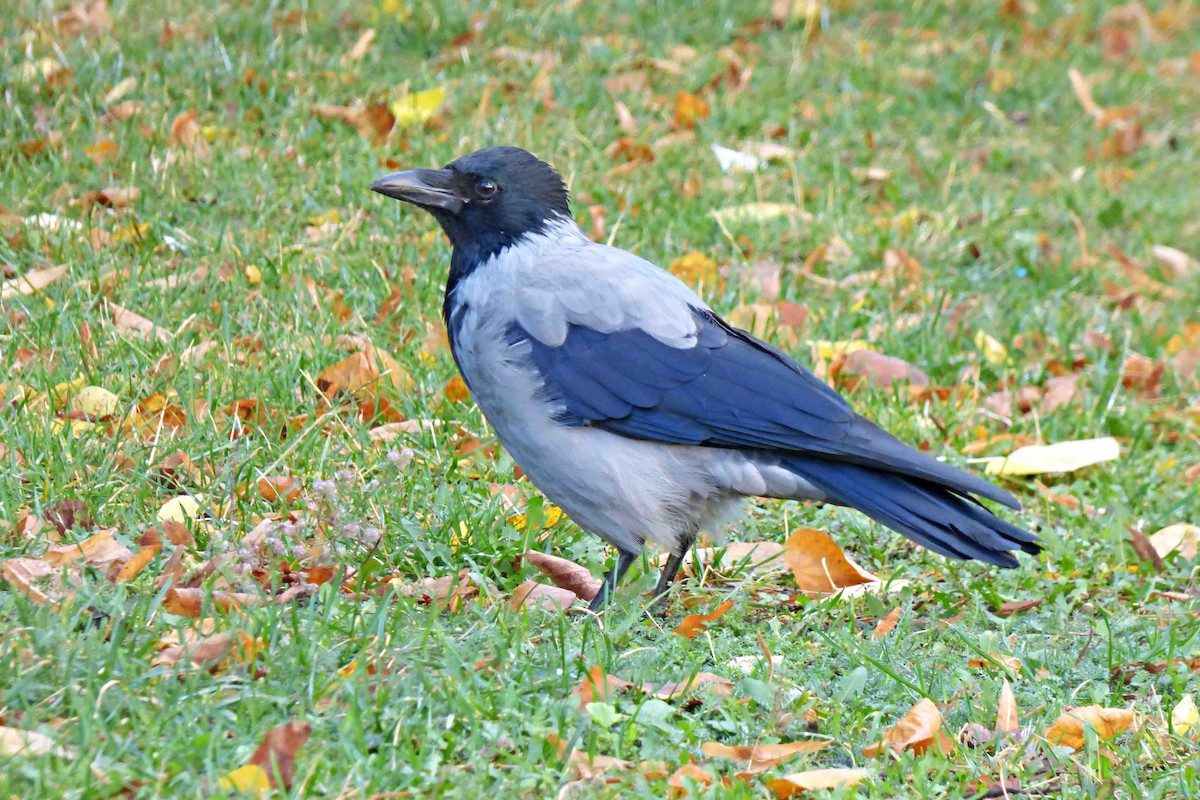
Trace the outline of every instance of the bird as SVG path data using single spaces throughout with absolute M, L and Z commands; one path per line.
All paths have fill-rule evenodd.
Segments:
M 514 461 L 539 490 L 581 528 L 613 545 L 617 556 L 588 608 L 601 612 L 649 539 L 668 551 L 653 594 L 655 604 L 667 594 L 700 531 L 718 533 L 746 498 L 760 497 L 820 502 L 850 507 L 943 557 L 1017 568 L 1016 551 L 1037 554 L 1041 548 L 1039 537 L 993 513 L 981 498 L 1020 511 L 1018 499 L 997 485 L 918 451 L 854 411 L 848 401 L 788 353 L 726 322 L 689 286 L 657 265 L 623 249 L 589 240 L 571 215 L 569 189 L 558 171 L 527 151 L 513 146 L 492 146 L 461 156 L 442 168 L 419 168 L 383 175 L 369 189 L 425 210 L 440 224 L 452 247 L 442 310 L 452 357 L 478 407 Z

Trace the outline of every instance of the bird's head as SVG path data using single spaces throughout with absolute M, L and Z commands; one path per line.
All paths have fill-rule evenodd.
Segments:
M 567 188 L 561 176 L 551 167 L 518 147 L 499 146 L 486 148 L 461 157 L 440 169 L 416 169 L 388 174 L 371 184 L 370 189 L 381 194 L 416 205 L 428 211 L 437 219 L 456 249 L 471 250 L 476 257 L 486 257 L 514 243 L 527 234 L 538 233 L 554 222 L 570 217 Z

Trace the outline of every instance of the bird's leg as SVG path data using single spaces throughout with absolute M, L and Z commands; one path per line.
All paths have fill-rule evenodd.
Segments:
M 589 604 L 589 610 L 594 613 L 598 613 L 606 604 L 614 593 L 619 583 L 637 557 L 637 554 L 618 549 L 617 560 L 605 578 L 596 594 Z
M 671 587 L 684 559 L 690 551 L 695 540 L 694 537 L 684 541 L 683 546 L 671 552 L 663 568 L 653 594 L 653 598 L 651 602 L 651 608 L 658 606 L 665 600 L 665 596 Z

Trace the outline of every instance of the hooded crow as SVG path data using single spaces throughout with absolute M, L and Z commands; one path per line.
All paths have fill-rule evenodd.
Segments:
M 385 175 L 370 186 L 373 191 L 424 208 L 441 224 L 453 247 L 443 309 L 452 354 L 472 395 L 511 456 L 539 489 L 583 528 L 615 546 L 617 559 L 590 607 L 600 610 L 649 538 L 669 551 L 654 597 L 665 595 L 700 530 L 714 530 L 747 497 L 811 500 L 851 507 L 938 554 L 1006 567 L 1018 566 L 1013 551 L 1039 552 L 1038 537 L 990 512 L 977 497 L 1019 510 L 1019 502 L 1005 490 L 910 447 L 855 412 L 841 396 L 785 352 L 723 321 L 695 292 L 668 272 L 626 251 L 590 241 L 571 218 L 567 185 L 554 169 L 519 147 L 490 147 L 459 158 L 442 169 L 418 169 Z

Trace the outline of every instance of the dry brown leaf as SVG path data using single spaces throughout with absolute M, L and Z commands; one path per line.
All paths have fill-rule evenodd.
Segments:
M 1124 387 L 1146 398 L 1153 399 L 1160 395 L 1161 383 L 1165 370 L 1165 362 L 1158 360 L 1153 360 L 1135 353 L 1128 356 L 1123 364 L 1121 380 Z
M 19 557 L 0 562 L 0 577 L 22 595 L 37 605 L 46 605 L 55 604 L 67 596 L 62 584 L 61 571 L 41 559 L 25 557 Z
M 954 748 L 954 742 L 942 730 L 942 717 L 936 705 L 927 698 L 923 698 L 886 732 L 881 743 L 863 749 L 864 756 L 875 756 L 887 749 L 897 754 L 910 750 L 919 756 L 931 747 L 936 747 L 944 754 L 951 752 Z
M 1014 601 L 1004 601 L 995 612 L 999 617 L 1007 617 L 1020 612 L 1034 609 L 1043 604 L 1044 599 L 1037 599 Z
M 367 53 L 376 38 L 376 30 L 372 28 L 364 30 L 355 43 L 342 59 L 346 62 L 353 62 L 361 60 Z
M 526 581 L 517 587 L 509 601 L 510 608 L 519 609 L 527 605 L 538 607 L 548 611 L 563 611 L 571 607 L 578 598 L 574 592 L 555 586 Z
M 169 588 L 163 602 L 163 609 L 168 613 L 195 618 L 200 618 L 205 594 L 202 588 Z M 218 611 L 224 613 L 238 610 L 244 607 L 261 604 L 263 598 L 259 595 L 247 593 L 219 591 L 211 592 L 212 605 Z
M 138 538 L 139 549 L 128 559 L 122 565 L 113 577 L 113 582 L 120 582 L 132 579 L 149 564 L 162 549 L 162 545 L 158 531 L 154 528 L 150 528 Z
M 267 732 L 260 744 L 252 755 L 249 763 L 264 769 L 272 788 L 290 789 L 294 778 L 296 753 L 311 736 L 312 728 L 307 722 L 291 721 Z
M 286 475 L 275 475 L 261 477 L 256 484 L 260 496 L 268 502 L 277 502 L 282 501 L 290 503 L 299 498 L 302 488 L 300 480 L 294 476 Z
M 182 639 L 173 632 L 160 641 L 160 649 L 151 661 L 151 666 L 176 667 L 186 660 L 191 667 L 217 669 L 228 656 L 236 654 L 236 660 L 248 662 L 253 660 L 259 645 L 249 634 L 243 631 L 212 633 L 216 621 L 211 618 L 202 619 L 198 629 L 184 629 Z
M 110 187 L 96 193 L 96 201 L 102 205 L 114 208 L 125 208 L 133 204 L 140 198 L 141 190 L 136 187 Z
M 28 295 L 39 291 L 54 283 L 68 273 L 69 265 L 63 264 L 30 271 L 0 284 L 0 300 L 7 300 L 20 295 Z
M 1195 560 L 1200 550 L 1200 526 L 1187 523 L 1176 523 L 1161 529 L 1149 537 L 1150 543 L 1159 556 L 1164 558 L 1173 553 L 1190 560 Z
M 677 128 L 684 128 L 688 129 L 695 128 L 698 121 L 709 118 L 711 111 L 711 105 L 695 95 L 688 92 L 680 91 L 676 93 L 674 102 L 673 125 Z
M 897 382 L 921 386 L 928 385 L 930 379 L 923 371 L 900 358 L 885 355 L 869 349 L 863 349 L 846 354 L 835 371 L 831 366 L 830 374 L 840 382 L 851 387 L 857 382 L 846 378 L 865 378 L 869 383 L 882 387 L 888 387 Z
M 1200 261 L 1186 253 L 1173 247 L 1161 245 L 1153 245 L 1150 252 L 1172 279 L 1181 280 L 1188 278 L 1200 271 Z
M 1092 705 L 1066 710 L 1046 731 L 1045 736 L 1051 743 L 1079 750 L 1083 749 L 1085 724 L 1091 725 L 1100 740 L 1108 740 L 1130 729 L 1134 721 L 1134 714 L 1130 709 L 1108 708 Z
M 1050 378 L 1046 381 L 1044 393 L 1038 406 L 1041 415 L 1047 415 L 1071 402 L 1077 394 L 1079 382 L 1082 376 L 1078 374 L 1074 374 Z
M 578 696 L 579 706 L 582 710 L 591 702 L 609 702 L 615 698 L 616 694 L 624 692 L 634 688 L 634 684 L 607 673 L 599 666 L 592 666 L 585 677 L 573 690 L 571 694 Z
M 109 30 L 112 26 L 112 21 L 108 8 L 108 0 L 86 0 L 71 6 L 68 10 L 57 15 L 54 19 L 54 25 L 57 32 L 65 37 L 73 37 L 82 33 L 95 37 Z
M 127 547 L 116 540 L 111 530 L 103 530 L 79 542 L 51 547 L 41 558 L 53 566 L 60 567 L 81 559 L 92 566 L 104 569 L 115 563 L 123 563 L 132 556 L 132 551 Z
M 172 338 L 172 334 L 141 315 L 115 304 L 105 299 L 105 303 L 110 315 L 112 323 L 119 332 L 144 341 L 156 340 L 160 342 L 167 342 Z
M 789 774 L 766 782 L 766 786 L 777 800 L 784 800 L 802 792 L 824 789 L 835 789 L 858 785 L 868 778 L 871 773 L 862 769 L 837 767 L 833 768 L 818 769 Z
M 732 681 L 709 672 L 700 672 L 688 680 L 676 682 L 669 682 L 658 686 L 644 685 L 642 689 L 658 699 L 667 700 L 675 698 L 700 688 L 704 688 L 708 691 L 722 697 L 728 697 L 732 695 L 734 685 Z
M 997 653 L 991 653 L 986 657 L 977 657 L 969 659 L 968 666 L 986 670 L 991 670 L 1006 669 L 1019 674 L 1023 665 L 1020 659 L 1018 658 Z
M 678 627 L 673 630 L 688 639 L 694 638 L 701 633 L 705 631 L 708 624 L 718 619 L 731 610 L 734 604 L 733 600 L 726 600 L 720 604 L 712 611 L 705 614 L 693 614 L 685 616 Z
M 48 504 L 42 511 L 41 517 L 54 526 L 59 536 L 63 536 L 69 531 L 88 531 L 94 528 L 95 524 L 91 511 L 83 500 L 78 498 L 64 498 Z
M 747 762 L 742 769 L 743 772 L 755 774 L 774 768 L 786 762 L 799 753 L 813 753 L 830 746 L 833 741 L 825 740 L 810 740 L 788 743 L 730 746 L 714 742 L 708 742 L 702 745 L 701 749 L 704 754 L 713 758 L 725 758 L 740 762 Z
M 873 640 L 881 639 L 893 630 L 902 616 L 902 609 L 897 607 L 880 619 L 875 628 L 872 635 Z
M 593 599 L 602 585 L 602 581 L 598 580 L 584 567 L 564 558 L 534 551 L 528 551 L 521 555 L 523 559 L 534 566 L 560 588 L 570 591 L 582 599 L 589 601 Z
M 997 733 L 1016 731 L 1020 728 L 1018 708 L 1012 688 L 1008 680 L 1004 679 L 999 696 L 997 717 L 994 729 Z
M 851 586 L 880 582 L 877 577 L 864 570 L 847 557 L 832 539 L 824 532 L 809 528 L 803 528 L 795 531 L 786 541 L 782 558 L 791 570 L 802 593 L 831 594 Z
M 678 768 L 668 779 L 667 783 L 672 788 L 674 797 L 684 797 L 688 795 L 687 784 L 689 780 L 705 787 L 710 786 L 714 780 L 713 775 L 694 763 L 687 763 Z

